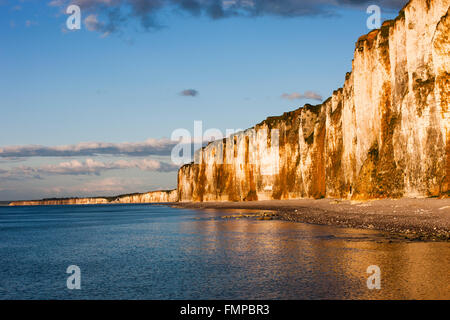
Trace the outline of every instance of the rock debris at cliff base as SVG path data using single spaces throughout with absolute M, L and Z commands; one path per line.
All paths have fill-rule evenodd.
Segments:
M 322 199 L 318 200 L 310 199 L 286 200 L 253 201 L 245 202 L 201 202 L 177 203 L 172 205 L 181 208 L 226 210 L 230 209 L 253 210 L 262 210 L 276 212 L 268 214 L 271 218 L 289 221 L 346 227 L 377 230 L 385 232 L 388 238 L 415 240 L 431 240 L 450 241 L 450 199 L 408 199 L 404 198 L 396 200 L 390 199 L 363 201 L 350 201 L 334 199 Z M 244 218 L 247 214 L 241 214 Z

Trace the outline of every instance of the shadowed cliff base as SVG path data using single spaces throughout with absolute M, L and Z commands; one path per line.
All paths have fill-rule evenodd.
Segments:
M 277 212 L 277 218 L 289 221 L 346 227 L 378 230 L 386 232 L 388 237 L 412 240 L 437 240 L 450 241 L 450 199 L 404 199 L 394 200 L 387 199 L 367 201 L 350 201 L 330 199 L 269 200 L 265 201 L 231 202 L 189 202 L 172 204 L 173 207 L 196 209 L 243 209 L 268 210 Z

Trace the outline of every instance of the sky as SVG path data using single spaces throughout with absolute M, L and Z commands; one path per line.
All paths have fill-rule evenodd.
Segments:
M 369 32 L 366 22 L 370 15 L 366 11 L 370 4 L 381 8 L 381 21 L 394 18 L 406 1 L 398 0 L 367 1 L 363 0 L 80 0 L 73 1 L 0 0 L 0 183 L 0 201 L 77 196 L 97 196 L 175 188 L 178 164 L 171 162 L 170 153 L 176 143 L 170 139 L 175 129 L 184 128 L 193 133 L 194 121 L 202 121 L 203 130 L 217 128 L 223 132 L 248 128 L 268 117 L 299 108 L 306 103 L 318 104 L 327 99 L 333 91 L 343 85 L 346 72 L 350 71 L 355 43 L 359 36 Z M 79 5 L 81 17 L 80 29 L 68 30 L 66 22 L 70 15 L 65 12 L 70 4 Z

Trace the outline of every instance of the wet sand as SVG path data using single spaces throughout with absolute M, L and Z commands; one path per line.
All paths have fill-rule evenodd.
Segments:
M 198 209 L 247 209 L 268 210 L 277 212 L 275 217 L 282 220 L 343 227 L 369 229 L 384 231 L 389 237 L 413 240 L 437 240 L 450 241 L 450 199 L 408 199 L 389 199 L 365 201 L 357 201 L 326 199 L 315 200 L 311 199 L 255 201 L 243 202 L 191 202 L 170 204 L 174 207 Z

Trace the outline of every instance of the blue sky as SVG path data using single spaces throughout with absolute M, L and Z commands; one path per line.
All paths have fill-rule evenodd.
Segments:
M 277 6 L 267 6 L 264 0 L 259 11 L 242 6 L 234 13 L 221 17 L 211 16 L 209 7 L 199 6 L 193 14 L 191 9 L 181 9 L 173 4 L 176 0 L 166 0 L 158 10 L 127 7 L 127 1 L 96 0 L 71 1 L 81 5 L 82 30 L 67 31 L 65 9 L 69 2 L 28 0 L 18 1 L 0 0 L 0 104 L 2 119 L 0 130 L 0 200 L 26 199 L 48 197 L 103 195 L 171 188 L 176 186 L 176 167 L 172 165 L 166 151 L 173 145 L 168 140 L 175 129 L 184 127 L 192 132 L 194 120 L 203 120 L 203 128 L 234 129 L 250 127 L 267 117 L 295 109 L 306 103 L 320 103 L 344 83 L 345 72 L 350 72 L 355 40 L 368 31 L 366 21 L 368 17 L 365 1 L 323 1 L 326 5 L 317 5 L 310 1 L 281 0 Z M 382 20 L 395 17 L 399 1 L 381 1 Z M 123 10 L 117 21 L 110 19 L 113 8 Z M 96 24 L 84 24 L 88 16 L 95 17 Z M 195 90 L 196 95 L 182 95 L 183 90 Z M 202 5 L 214 0 L 196 0 Z M 143 26 L 142 21 L 155 23 Z M 79 144 L 93 142 L 91 146 Z

